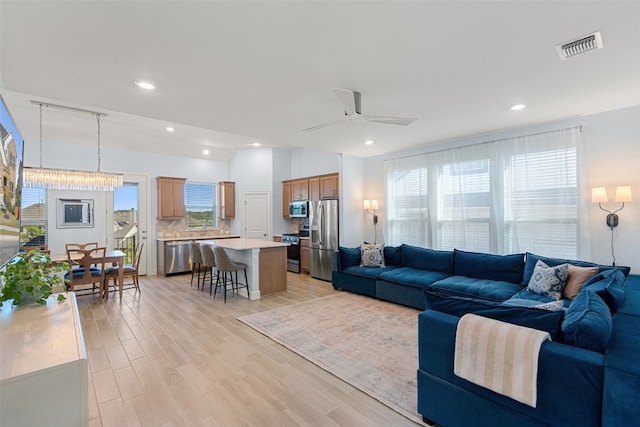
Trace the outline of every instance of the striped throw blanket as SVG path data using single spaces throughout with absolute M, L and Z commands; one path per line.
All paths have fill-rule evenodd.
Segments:
M 537 397 L 537 379 L 539 351 L 542 343 L 550 338 L 549 333 L 472 314 L 462 316 L 457 328 L 455 347 L 454 374 L 462 378 L 532 407 L 536 407 Z

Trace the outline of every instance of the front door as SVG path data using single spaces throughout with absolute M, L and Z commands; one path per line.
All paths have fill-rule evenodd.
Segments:
M 270 205 L 270 194 L 266 192 L 246 192 L 244 195 L 244 212 L 243 216 L 244 220 L 244 237 L 253 239 L 268 240 L 271 232 L 270 227 L 271 222 Z

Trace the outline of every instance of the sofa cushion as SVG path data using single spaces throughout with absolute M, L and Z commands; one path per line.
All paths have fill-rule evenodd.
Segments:
M 612 331 L 612 318 L 608 307 L 602 299 L 594 292 L 586 288 L 573 300 L 567 311 L 562 326 L 562 342 L 578 347 L 594 351 L 601 352 L 604 350 L 610 338 Z
M 603 272 L 607 270 L 617 269 L 621 270 L 625 277 L 629 275 L 630 267 L 606 266 L 584 261 L 572 260 L 553 258 L 548 258 L 527 252 L 525 258 L 525 263 L 523 280 L 522 285 L 526 286 L 530 279 L 536 264 L 539 259 L 549 266 L 554 266 L 566 263 L 582 267 L 598 267 L 598 272 Z
M 561 335 L 561 327 L 564 316 L 564 311 L 551 311 L 542 309 L 526 307 L 508 307 L 494 301 L 484 301 L 471 298 L 447 295 L 433 290 L 425 290 L 425 308 L 434 310 L 460 317 L 466 314 L 471 313 L 522 326 L 549 332 L 552 340 L 557 341 Z
M 360 267 L 385 267 L 384 256 L 384 244 L 365 244 L 360 246 L 361 254 L 361 260 Z
M 436 282 L 429 286 L 430 289 L 437 290 L 444 294 L 456 295 L 464 297 L 477 298 L 494 301 L 501 302 L 509 298 L 522 289 L 520 285 L 509 282 L 491 280 L 460 276 L 451 276 Z
M 624 274 L 619 270 L 610 269 L 599 273 L 585 282 L 582 289 L 588 289 L 598 294 L 609 308 L 612 315 L 616 313 L 618 308 L 622 305 L 625 297 L 625 293 L 623 288 L 625 281 Z
M 398 267 L 402 266 L 402 246 L 385 246 L 384 249 L 385 264 Z
M 561 264 L 556 266 L 550 267 L 542 261 L 540 259 L 536 264 L 531 278 L 528 284 L 527 289 L 532 292 L 546 296 L 555 300 L 559 300 L 561 298 L 568 276 L 569 269 L 567 264 Z
M 454 252 L 454 275 L 515 283 L 520 284 L 522 280 L 524 264 L 524 254 L 502 255 L 487 254 L 462 251 L 456 249 Z
M 359 266 L 361 261 L 361 251 L 359 247 L 355 248 L 339 247 L 338 251 L 340 266 L 340 270 L 343 270 L 349 267 L 354 266 Z
M 401 285 L 405 284 L 423 287 L 430 285 L 449 276 L 445 273 L 421 270 L 404 267 L 390 269 L 387 267 L 386 271 L 380 274 L 378 278 L 391 282 L 397 283 Z
M 567 299 L 572 300 L 578 295 L 586 281 L 598 273 L 598 267 L 582 267 L 571 264 L 568 264 L 568 269 L 569 275 L 563 292 L 562 297 Z
M 383 268 L 379 267 L 368 267 L 352 266 L 342 270 L 343 273 L 346 273 L 351 275 L 371 278 L 376 279 L 380 277 L 384 272 L 399 268 L 392 266 L 387 266 Z
M 444 273 L 449 275 L 452 274 L 453 268 L 453 251 L 441 251 L 413 246 L 412 245 L 402 244 L 402 266 L 422 270 Z

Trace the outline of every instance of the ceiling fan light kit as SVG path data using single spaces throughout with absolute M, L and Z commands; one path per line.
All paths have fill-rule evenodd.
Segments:
M 344 108 L 345 116 L 346 117 L 304 129 L 305 132 L 312 131 L 349 121 L 360 121 L 407 126 L 416 120 L 416 118 L 381 116 L 363 115 L 361 109 L 361 93 L 347 89 L 335 88 L 333 90 L 339 100 Z

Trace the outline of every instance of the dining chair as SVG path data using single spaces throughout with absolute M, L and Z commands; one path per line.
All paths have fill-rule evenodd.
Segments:
M 64 277 L 70 291 L 76 291 L 79 286 L 86 285 L 91 285 L 94 292 L 98 283 L 100 291 L 99 293 L 101 302 L 103 296 L 105 272 L 105 263 L 106 247 L 99 247 L 91 249 L 67 249 L 67 256 L 70 268 L 70 271 L 66 273 Z
M 141 292 L 139 284 L 139 266 L 143 251 L 144 243 L 138 243 L 135 251 L 134 258 L 131 264 L 123 264 L 123 286 L 133 284 L 137 291 Z M 107 293 L 109 289 L 110 280 L 113 279 L 114 286 L 114 290 L 118 289 L 119 266 L 113 266 L 105 268 L 105 289 Z M 132 283 L 124 283 L 124 277 L 132 277 Z
M 250 295 L 248 287 L 248 282 L 246 269 L 247 265 L 243 263 L 232 261 L 224 248 L 216 245 L 212 245 L 218 272 L 218 276 L 214 292 L 214 299 L 218 287 L 222 287 L 224 290 L 224 301 L 226 304 L 227 290 L 227 286 L 231 284 L 231 290 L 238 293 L 239 288 L 247 288 L 247 296 L 250 301 Z M 245 278 L 245 282 L 242 287 L 238 282 L 238 271 L 243 269 Z M 224 273 L 221 281 L 220 279 L 220 272 Z M 233 274 L 235 272 L 235 280 Z M 227 279 L 227 272 L 229 276 Z
M 65 250 L 74 249 L 86 250 L 98 248 L 98 242 L 91 242 L 87 243 L 66 243 L 65 246 Z
M 191 286 L 192 286 L 194 275 L 197 274 L 197 286 L 199 290 L 200 288 L 201 271 L 203 262 L 201 251 L 199 245 L 196 241 L 191 241 L 189 247 L 191 263 L 191 270 L 192 274 L 191 279 Z M 204 281 L 203 284 L 204 287 Z
M 213 249 L 214 245 L 208 244 L 201 244 L 199 246 L 202 257 L 202 266 L 204 266 L 204 274 L 202 284 L 203 291 L 206 279 L 207 271 L 211 272 L 210 273 L 210 296 L 212 291 L 214 269 L 217 268 L 217 265 Z M 216 279 L 216 286 L 219 279 L 219 273 Z

